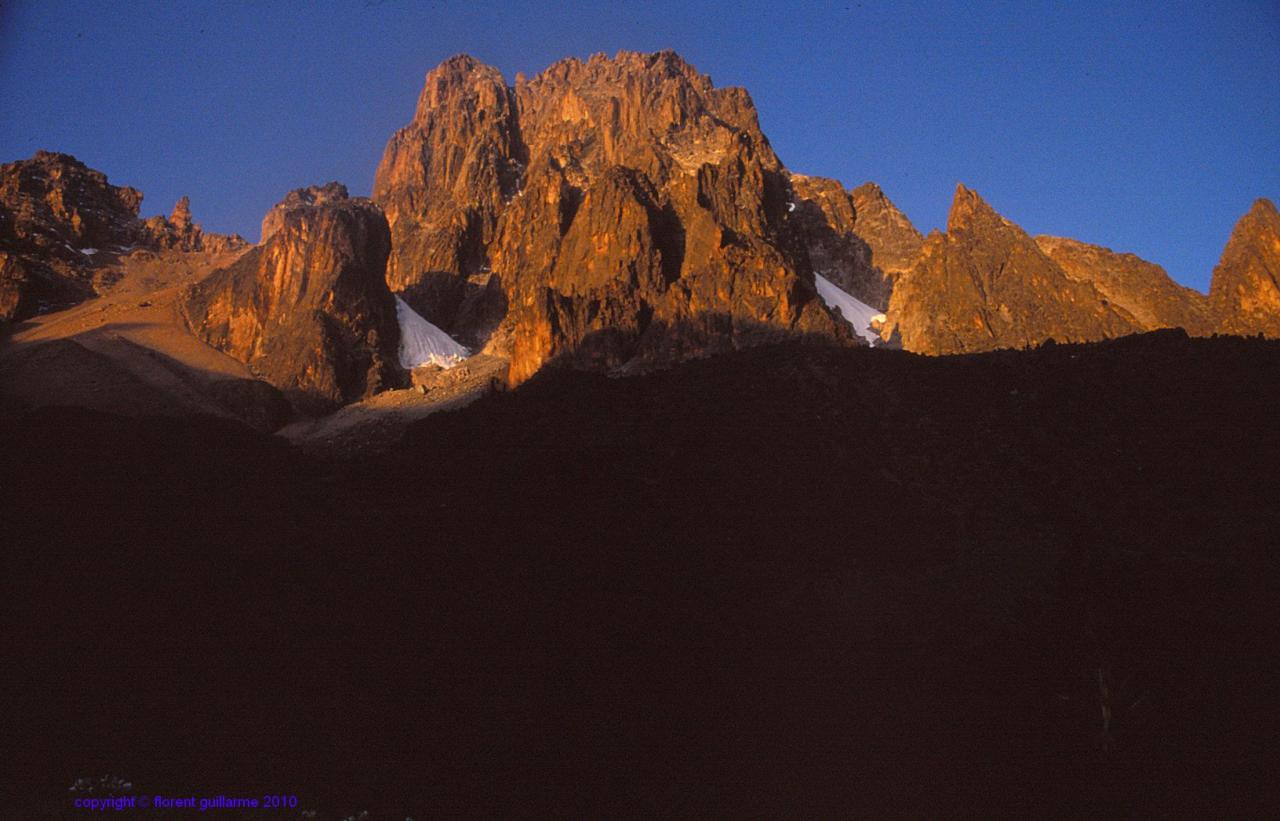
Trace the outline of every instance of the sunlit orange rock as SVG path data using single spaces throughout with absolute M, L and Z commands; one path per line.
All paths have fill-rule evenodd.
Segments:
M 851 334 L 817 299 L 806 246 L 787 206 L 791 195 L 789 176 L 760 131 L 754 107 L 743 89 L 718 88 L 674 53 L 622 54 L 560 61 L 537 76 L 508 88 L 499 72 L 468 57 L 455 57 L 429 73 L 413 121 L 390 140 L 377 175 L 373 195 L 387 212 L 394 244 L 388 283 L 422 314 L 466 342 L 512 358 L 511 379 L 517 383 L 554 358 L 586 367 L 612 367 L 635 360 L 669 360 L 797 333 L 850 342 Z
M 1125 313 L 1115 307 L 1089 282 L 1073 279 L 1020 228 L 992 209 L 978 194 L 960 185 L 956 190 L 945 233 L 933 232 L 925 241 L 917 261 L 896 280 L 888 312 L 887 336 L 897 334 L 906 350 L 929 354 L 948 354 L 1033 346 L 1051 339 L 1061 342 L 1087 341 L 1129 334 L 1143 329 Z
M 382 213 L 370 200 L 345 198 L 331 186 L 294 192 L 272 211 L 273 228 L 266 241 L 250 250 L 231 266 L 214 273 L 183 294 L 184 313 L 192 330 L 209 344 L 250 365 L 259 376 L 282 390 L 295 406 L 305 411 L 322 411 L 407 382 L 396 360 L 399 335 L 394 299 L 385 282 L 385 269 L 390 247 L 389 229 Z
M 1259 334 L 1280 338 L 1280 216 L 1274 203 L 1264 198 L 1255 201 L 1250 210 L 1236 224 L 1211 279 L 1210 299 L 1220 333 L 1251 335 Z
M 1066 238 L 1038 236 L 1034 239 L 1042 251 L 1061 267 L 1070 278 L 1093 285 L 1112 307 L 1123 313 L 1127 319 L 1144 331 L 1179 327 L 1194 335 L 1208 335 L 1215 328 L 1205 294 L 1175 283 L 1161 267 L 1129 253 L 1117 253 L 1106 248 Z

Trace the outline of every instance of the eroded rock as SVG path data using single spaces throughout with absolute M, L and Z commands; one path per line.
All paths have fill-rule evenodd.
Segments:
M 390 234 L 383 213 L 368 199 L 349 199 L 328 188 L 295 191 L 271 211 L 276 224 L 266 241 L 226 268 L 216 272 L 184 293 L 184 312 L 193 331 L 211 345 L 250 365 L 262 378 L 281 389 L 303 412 L 322 411 L 407 382 L 396 360 L 399 337 L 394 298 L 385 283 L 385 268 L 390 249 Z
M 1280 213 L 1270 200 L 1263 198 L 1255 201 L 1249 212 L 1236 224 L 1211 279 L 1210 300 L 1219 332 L 1246 335 L 1262 334 L 1274 338 L 1280 337 Z

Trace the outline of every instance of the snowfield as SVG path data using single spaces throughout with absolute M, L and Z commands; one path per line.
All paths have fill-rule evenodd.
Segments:
M 858 334 L 873 345 L 881 341 L 877 332 L 870 327 L 873 320 L 884 322 L 885 318 L 883 313 L 853 297 L 820 274 L 815 272 L 815 279 L 819 295 L 829 308 L 834 309 L 839 308 L 844 319 L 850 323 Z
M 429 364 L 450 368 L 458 364 L 469 355 L 469 351 L 455 341 L 445 332 L 418 314 L 397 295 L 396 300 L 397 319 L 401 330 L 401 343 L 399 353 L 400 364 L 407 369 Z

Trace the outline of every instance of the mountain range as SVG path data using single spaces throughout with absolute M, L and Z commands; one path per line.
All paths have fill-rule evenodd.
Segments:
M 202 230 L 184 196 L 167 216 L 141 217 L 142 195 L 65 154 L 44 151 L 0 167 L 0 625 L 15 658 L 0 683 L 9 710 L 6 818 L 82 818 L 74 799 L 197 794 L 292 796 L 299 816 L 317 819 L 459 817 L 1273 817 L 1271 752 L 1280 717 L 1274 690 L 1280 427 L 1266 424 L 1280 399 L 1280 213 L 1257 199 L 1229 235 L 1207 295 L 1175 283 L 1158 264 L 1075 239 L 1030 235 L 965 185 L 957 186 L 945 230 L 922 235 L 882 188 L 793 172 L 775 155 L 746 90 L 720 87 L 670 51 L 565 60 L 509 86 L 498 69 L 459 55 L 430 70 L 409 122 L 389 137 L 367 199 L 335 181 L 290 190 L 263 217 L 257 243 Z
M 292 192 L 264 217 L 260 243 L 202 232 L 183 197 L 168 217 L 138 218 L 142 195 L 64 154 L 44 152 L 0 167 L 0 315 L 18 348 L 26 341 L 84 345 L 84 330 L 51 332 L 50 318 L 93 297 L 144 293 L 134 271 L 144 258 L 200 270 L 175 286 L 169 336 L 192 335 L 236 363 L 228 368 L 282 391 L 296 414 L 312 415 L 409 385 L 411 376 L 395 354 L 401 337 L 393 296 L 466 349 L 506 363 L 505 383 L 516 386 L 548 364 L 624 373 L 783 339 L 842 345 L 875 344 L 934 356 L 1100 339 L 1178 327 L 1190 334 L 1280 335 L 1280 215 L 1271 201 L 1258 199 L 1231 233 L 1207 295 L 1178 285 L 1155 263 L 1076 240 L 1028 234 L 963 185 L 957 187 L 945 231 L 923 236 L 874 182 L 848 190 L 837 180 L 792 173 L 773 152 L 747 91 L 717 86 L 673 52 L 565 59 L 510 87 L 497 69 L 467 56 L 452 57 L 428 73 L 411 121 L 388 140 L 368 201 L 353 197 L 337 182 Z M 116 357 L 123 370 L 172 394 L 126 357 Z M 28 401 L 70 401 L 53 389 Z M 821 281 L 841 290 L 825 300 Z

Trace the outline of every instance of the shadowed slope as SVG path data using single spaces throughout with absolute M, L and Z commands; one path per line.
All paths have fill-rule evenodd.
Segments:
M 1278 343 L 1164 332 L 1097 344 L 939 359 L 866 349 L 763 347 L 628 380 L 550 369 L 516 391 L 420 422 L 396 456 L 325 467 L 243 433 L 179 423 L 141 425 L 84 414 L 45 414 L 10 432 L 0 474 L 21 477 L 0 500 L 10 529 L 4 630 L 25 662 L 6 671 L 20 786 L 29 795 L 62 795 L 76 774 L 118 772 L 150 790 L 288 784 L 332 818 L 367 808 L 387 815 L 634 814 L 946 814 L 960 806 L 1011 814 L 1258 812 L 1275 706 L 1265 673 L 1274 649 L 1277 513 L 1268 477 L 1280 457 L 1277 427 L 1263 424 L 1280 392 Z M 79 499 L 93 499 L 92 515 L 67 515 Z

